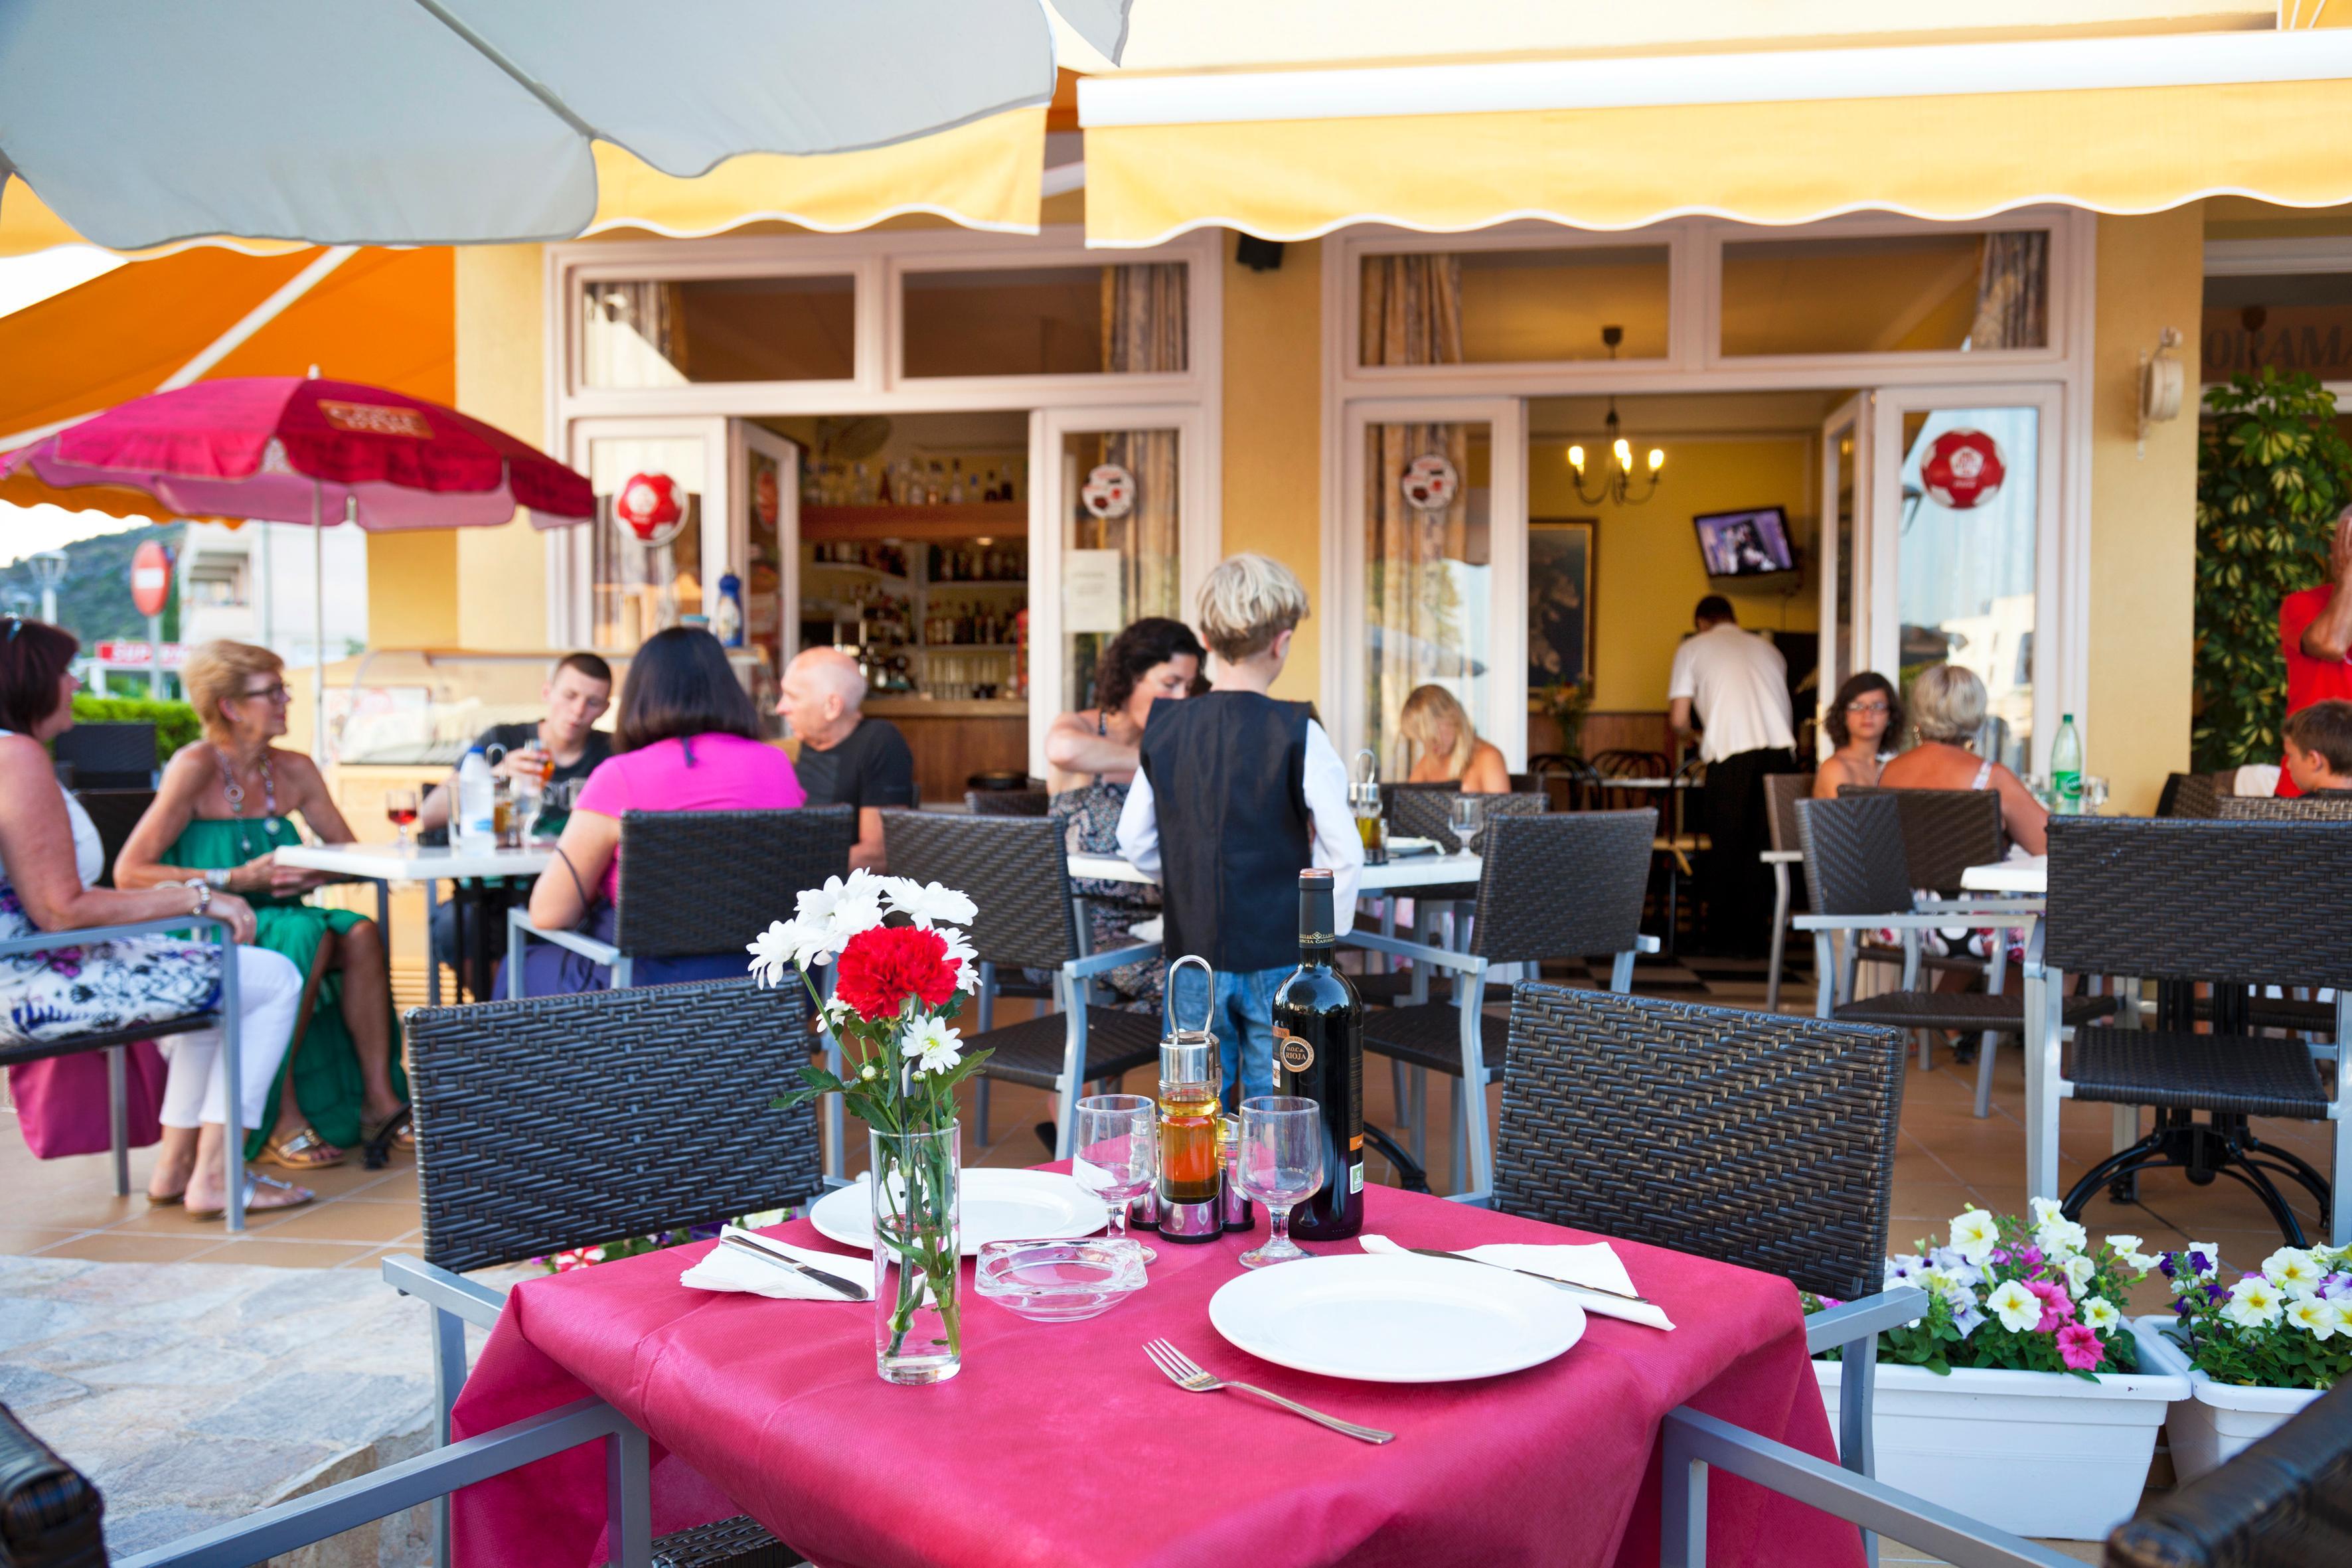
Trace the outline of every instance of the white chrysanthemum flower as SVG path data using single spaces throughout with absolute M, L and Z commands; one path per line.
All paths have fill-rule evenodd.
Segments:
M 902 1056 L 913 1064 L 913 1071 L 926 1076 L 950 1070 L 961 1061 L 962 1047 L 959 1033 L 943 1019 L 933 1016 L 912 1024 L 901 1036 L 900 1046 Z
M 2221 1314 L 2235 1325 L 2247 1328 L 2275 1326 L 2281 1320 L 2284 1305 L 2284 1293 L 2258 1274 L 2243 1277 L 2231 1290 Z
M 2262 1265 L 2261 1274 L 2294 1298 L 2315 1296 L 2326 1272 L 2310 1250 L 2283 1247 L 2272 1254 Z
M 969 924 L 976 918 L 976 906 L 967 895 L 935 881 L 923 885 L 909 879 L 889 878 L 882 879 L 887 902 L 892 910 L 908 916 L 916 926 L 929 930 L 940 923 Z
M 980 959 L 965 932 L 951 927 L 940 927 L 936 930 L 945 942 L 944 958 L 957 961 L 955 984 L 960 991 L 976 994 L 980 981 Z
M 2095 1263 L 2086 1254 L 2075 1253 L 2059 1259 L 2059 1266 L 2064 1276 L 2070 1294 L 2080 1300 L 2095 1272 Z
M 821 925 L 815 927 L 796 916 L 791 920 L 773 922 L 747 947 L 752 955 L 751 971 L 763 985 L 774 985 L 784 980 L 786 968 L 796 966 L 804 972 L 827 963 L 832 955 L 825 931 Z
M 2311 1334 L 2315 1339 L 2325 1341 L 2337 1332 L 2342 1321 L 2341 1309 L 2336 1304 L 2312 1296 L 2290 1301 L 2284 1309 L 2284 1317 L 2286 1323 Z
M 851 937 L 882 923 L 883 879 L 863 868 L 853 870 L 846 879 L 830 877 L 822 888 L 803 889 L 796 896 L 797 913 L 802 921 L 821 925 L 833 935 L 835 950 Z
M 2004 1328 L 2012 1332 L 2023 1332 L 2033 1329 L 2042 1316 L 2042 1301 L 2017 1280 L 2008 1280 L 1995 1288 L 1986 1299 L 1984 1305 L 1999 1318 Z
M 2121 1312 L 2112 1302 L 2102 1297 L 2091 1297 L 2081 1303 L 2080 1315 L 2082 1321 L 2098 1332 L 2105 1334 L 2114 1330 L 2121 1321 Z
M 1982 1266 L 2000 1240 L 1995 1217 L 1986 1210 L 1972 1208 L 1955 1217 L 1950 1223 L 1949 1242 L 1951 1248 L 1970 1266 Z

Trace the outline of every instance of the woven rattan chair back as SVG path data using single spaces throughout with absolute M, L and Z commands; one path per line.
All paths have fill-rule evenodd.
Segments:
M 459 1271 L 800 1204 L 821 1190 L 821 1156 L 814 1110 L 772 1110 L 772 1099 L 800 1085 L 798 1068 L 808 1060 L 807 995 L 796 984 L 765 991 L 748 980 L 633 988 L 410 1011 L 405 1019 L 427 1261 Z
M 154 787 L 158 764 L 157 726 L 150 721 L 78 723 L 56 737 L 52 752 L 57 762 L 72 763 L 77 789 L 139 789 Z
M 1795 807 L 1810 905 L 1816 914 L 1857 915 L 1905 912 L 1912 909 L 1914 883 L 1909 873 L 1897 804 L 1890 793 L 1864 798 L 1799 801 Z
M 1495 1206 L 1518 1215 L 1780 1274 L 1819 1294 L 1851 1300 L 1880 1288 L 1903 1085 L 1903 1032 L 1529 983 L 1516 988 L 1496 1153 Z
M 2352 946 L 2331 920 L 2313 918 L 2305 899 L 2314 890 L 2352 887 L 2352 823 L 2240 822 L 2056 816 L 2050 821 L 2045 950 L 2046 962 L 2064 971 L 2184 980 L 2338 987 L 2352 985 Z
M 856 826 L 852 807 L 836 805 L 783 810 L 686 812 L 626 812 L 622 819 L 614 944 L 625 957 L 661 957 L 739 952 L 774 920 L 790 915 L 797 891 L 823 885 L 828 877 L 845 876 Z
M 2221 815 L 2220 805 L 2222 798 L 2218 781 L 2212 773 L 2169 773 L 2161 791 L 2156 815 L 2160 817 L 2211 818 Z
M 2292 797 L 2261 796 L 2231 796 L 2218 799 L 2216 811 L 2207 815 L 2229 821 L 2306 822 L 2352 822 L 2352 793 L 2332 792 Z
M 1995 791 L 1916 790 L 1847 785 L 1839 788 L 1839 798 L 1886 795 L 1895 799 L 1908 873 L 1915 888 L 1952 894 L 1961 890 L 1961 874 L 1969 868 L 2000 860 L 2006 847 L 2000 797 Z
M 1483 864 L 1469 951 L 1493 963 L 1533 963 L 1553 958 L 1580 958 L 1628 952 L 1636 946 L 1657 821 L 1655 809 L 1505 816 L 1488 824 L 1478 841 Z
M 1455 783 L 1419 784 L 1401 784 L 1381 785 L 1384 808 L 1391 835 L 1433 838 L 1448 854 L 1461 847 L 1450 826 L 1451 804 L 1462 793 Z M 1541 815 L 1549 809 L 1549 797 L 1545 792 L 1533 790 L 1483 796 L 1488 817 Z
M 1049 814 L 1051 796 L 1044 788 L 1016 790 L 966 790 L 963 798 L 967 810 L 971 815 L 1042 817 Z
M 976 816 L 946 813 L 886 812 L 885 835 L 890 874 L 961 889 L 973 900 L 979 913 L 968 934 L 981 960 L 1003 969 L 1057 967 L 1078 952 L 1065 845 L 1065 824 L 1047 818 Z
M 1797 801 L 1811 797 L 1815 774 L 1805 773 L 1766 774 L 1762 781 L 1766 797 L 1770 849 L 1779 852 L 1795 851 L 1800 847 L 1795 807 Z
M 2352 1563 L 2352 1381 L 2340 1383 L 2219 1468 L 2168 1493 L 2155 1493 L 2141 1513 L 2116 1528 L 2108 1538 L 2104 1562 L 2111 1568 L 2292 1568 Z

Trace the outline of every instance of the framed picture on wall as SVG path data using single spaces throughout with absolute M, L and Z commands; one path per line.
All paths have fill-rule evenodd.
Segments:
M 1593 585 L 1597 548 L 1597 521 L 1590 518 L 1533 518 L 1528 524 L 1528 687 L 1531 693 L 1545 686 L 1591 679 L 1593 654 Z

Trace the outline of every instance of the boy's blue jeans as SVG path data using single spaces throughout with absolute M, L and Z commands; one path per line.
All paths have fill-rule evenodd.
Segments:
M 1239 1105 L 1234 1090 L 1239 1070 L 1242 1099 L 1271 1094 L 1273 1033 L 1270 1005 L 1278 988 L 1296 966 L 1287 964 L 1255 972 L 1216 972 L 1213 996 L 1208 999 L 1208 1028 L 1218 1039 L 1224 1097 L 1229 1105 Z M 1202 1014 L 1204 980 L 1199 969 L 1189 967 L 1175 972 L 1169 1017 L 1182 1027 L 1197 1027 Z

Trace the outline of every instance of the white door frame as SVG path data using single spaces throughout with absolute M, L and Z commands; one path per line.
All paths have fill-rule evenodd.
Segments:
M 1900 529 L 1904 414 L 1957 408 L 2033 407 L 2037 412 L 2034 682 L 2034 719 L 2030 770 L 2046 771 L 2047 752 L 2062 712 L 2082 710 L 2083 689 L 2072 649 L 2063 647 L 2059 630 L 2075 626 L 2075 595 L 2063 542 L 2072 531 L 2059 526 L 2065 485 L 2064 387 L 2055 383 L 1882 386 L 1872 395 L 1871 462 L 1864 471 L 1871 483 L 1872 544 L 1867 560 L 1868 630 L 1866 639 L 1857 616 L 1856 643 L 1869 650 L 1869 667 L 1893 677 L 1899 668 L 1898 542 L 1892 531 Z M 1858 612 L 1865 595 L 1856 593 Z
M 1060 710 L 1063 678 L 1061 527 L 1075 499 L 1066 493 L 1061 460 L 1065 437 L 1071 434 L 1167 430 L 1176 433 L 1179 445 L 1179 618 L 1188 619 L 1196 590 L 1218 559 L 1222 545 L 1220 510 L 1211 489 L 1213 468 L 1207 448 L 1213 426 L 1207 411 L 1198 404 L 1163 404 L 1129 406 L 1051 405 L 1033 410 L 1030 422 L 1028 707 L 1029 769 L 1034 777 L 1049 777 L 1044 752 L 1045 736 Z
M 1485 423 L 1490 426 L 1489 524 L 1490 614 L 1485 656 L 1494 675 L 1491 712 L 1473 716 L 1482 736 L 1501 750 L 1511 771 L 1524 770 L 1527 757 L 1527 589 L 1528 512 L 1526 402 L 1518 397 L 1415 397 L 1352 398 L 1344 406 L 1339 436 L 1341 472 L 1340 547 L 1325 553 L 1324 689 L 1338 691 L 1336 741 L 1343 756 L 1351 756 L 1368 742 L 1365 705 L 1368 695 L 1365 554 L 1360 535 L 1366 510 L 1365 439 L 1369 426 L 1393 423 Z
M 580 417 L 568 423 L 567 459 L 577 471 L 590 473 L 590 443 L 599 439 L 702 439 L 706 447 L 700 544 L 703 552 L 706 603 L 717 591 L 717 572 L 728 569 L 730 537 L 734 516 L 729 422 L 720 416 L 645 416 Z M 559 543 L 561 570 L 551 574 L 550 641 L 553 646 L 584 648 L 593 647 L 593 584 L 589 579 L 593 554 L 583 528 L 550 531 L 568 536 Z M 601 527 L 601 519 L 591 519 L 584 529 Z
M 1843 668 L 1838 658 L 1835 640 L 1838 593 L 1843 573 L 1859 569 L 1858 583 L 1866 584 L 1870 553 L 1872 394 L 1864 391 L 1844 401 L 1825 418 L 1822 426 L 1821 488 L 1814 545 L 1819 593 L 1816 758 L 1826 758 L 1832 746 L 1827 729 L 1830 705 L 1839 686 L 1869 661 L 1853 651 L 1868 649 L 1866 594 L 1857 591 L 1852 595 L 1851 647 L 1846 661 L 1856 668 Z M 1852 544 L 1854 560 L 1849 563 L 1840 555 L 1837 512 L 1839 490 L 1850 467 L 1853 493 Z M 1850 437 L 1853 447 L 1850 461 L 1838 451 L 1841 436 Z
M 729 424 L 728 477 L 730 492 L 741 501 L 730 512 L 727 553 L 721 570 L 736 573 L 743 584 L 746 645 L 751 645 L 750 618 L 749 528 L 752 500 L 748 456 L 755 450 L 778 463 L 779 471 L 779 659 L 775 673 L 781 682 L 782 668 L 799 649 L 799 525 L 801 447 L 797 443 L 745 419 L 730 419 Z

